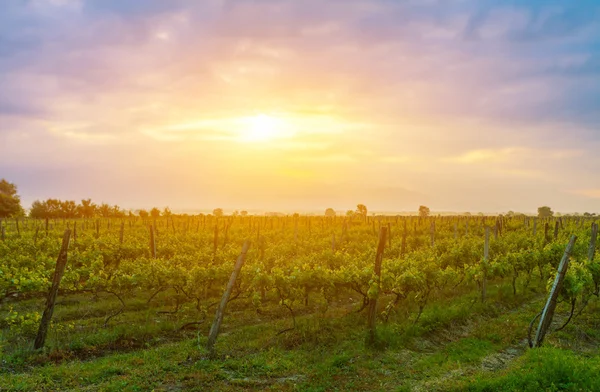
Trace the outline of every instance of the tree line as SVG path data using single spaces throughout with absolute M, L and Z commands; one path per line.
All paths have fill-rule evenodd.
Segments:
M 51 198 L 43 201 L 37 200 L 33 202 L 29 212 L 31 218 L 47 219 L 66 218 L 64 219 L 101 217 L 106 218 L 114 218 L 139 216 L 144 219 L 148 218 L 169 217 L 173 215 L 168 206 L 162 210 L 155 207 L 149 210 L 143 209 L 133 211 L 123 209 L 117 205 L 110 205 L 106 203 L 96 204 L 90 199 L 84 199 L 79 203 L 72 200 L 61 200 Z M 11 217 L 19 217 L 26 216 L 21 204 L 16 185 L 1 178 L 0 183 L 0 219 Z M 346 216 L 367 218 L 368 208 L 363 204 L 358 204 L 356 210 L 347 210 Z M 538 207 L 538 217 L 545 218 L 560 215 L 547 206 Z M 421 205 L 418 210 L 418 215 L 422 217 L 430 216 L 431 212 L 429 207 Z M 225 216 L 223 208 L 215 208 L 211 214 L 217 217 Z M 337 215 L 336 211 L 332 208 L 327 208 L 323 214 L 328 217 L 333 217 Z M 231 216 L 247 216 L 249 212 L 235 210 Z M 524 215 L 509 210 L 506 216 Z M 588 212 L 581 214 L 585 217 L 593 217 L 597 214 Z M 472 215 L 467 212 L 462 215 L 469 216 Z M 576 212 L 573 216 L 580 216 Z M 484 215 L 482 212 L 477 215 Z

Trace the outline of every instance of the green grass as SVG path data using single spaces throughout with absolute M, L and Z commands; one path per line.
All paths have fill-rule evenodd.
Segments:
M 128 299 L 128 311 L 111 321 L 106 329 L 101 327 L 105 315 L 119 306 L 109 295 L 96 302 L 85 296 L 71 298 L 56 309 L 56 325 L 74 323 L 76 327 L 64 333 L 51 335 L 49 348 L 43 353 L 32 353 L 24 344 L 7 347 L 0 366 L 0 391 L 53 391 L 58 390 L 139 391 L 214 390 L 351 391 L 470 390 L 476 391 L 511 390 L 595 390 L 600 366 L 596 351 L 587 359 L 572 353 L 571 348 L 581 338 L 580 331 L 588 331 L 593 342 L 597 342 L 598 332 L 593 335 L 597 302 L 572 326 L 547 338 L 548 348 L 528 352 L 510 366 L 491 371 L 481 371 L 481 363 L 487 357 L 510 347 L 521 345 L 530 319 L 543 305 L 543 291 L 529 290 L 513 297 L 509 283 L 499 282 L 488 287 L 489 302 L 483 305 L 475 288 L 467 288 L 454 293 L 433 298 L 418 323 L 414 325 L 414 313 L 407 319 L 406 314 L 415 308 L 402 304 L 386 324 L 378 324 L 378 349 L 365 347 L 365 314 L 351 313 L 343 304 L 324 315 L 299 309 L 295 330 L 277 335 L 282 330 L 291 326 L 291 320 L 284 309 L 276 306 L 261 316 L 242 302 L 232 303 L 227 312 L 217 344 L 218 359 L 209 360 L 205 347 L 210 321 L 200 326 L 200 331 L 180 332 L 176 329 L 184 322 L 199 317 L 194 309 L 184 309 L 177 315 L 157 315 L 156 310 L 170 307 L 146 307 L 144 298 Z M 33 310 L 38 303 L 26 301 L 19 305 Z M 14 332 L 2 329 L 2 336 L 10 337 Z M 167 296 L 155 301 L 164 305 L 169 300 Z
M 543 348 L 528 351 L 523 357 L 518 360 L 514 367 L 504 374 L 500 375 L 480 375 L 455 388 L 455 390 L 466 390 L 475 392 L 510 391 L 600 391 L 600 357 L 588 358 L 579 356 L 569 351 L 551 347 L 541 347 Z

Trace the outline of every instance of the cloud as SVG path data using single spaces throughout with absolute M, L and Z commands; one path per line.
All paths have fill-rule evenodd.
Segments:
M 580 189 L 578 190 L 573 190 L 569 192 L 576 195 L 578 195 L 591 199 L 600 199 L 600 189 Z
M 491 176 L 506 188 L 527 189 L 524 199 L 542 195 L 542 191 L 526 188 L 525 181 L 535 182 L 546 194 L 560 192 L 557 183 L 569 179 L 575 188 L 585 189 L 600 167 L 593 153 L 600 142 L 600 70 L 600 5 L 597 1 L 568 2 L 534 1 L 376 1 L 206 0 L 141 1 L 133 0 L 8 0 L 0 2 L 0 163 L 21 167 L 63 165 L 66 156 L 77 162 L 108 156 L 144 177 L 152 159 L 178 166 L 186 159 L 198 167 L 211 167 L 215 179 L 192 174 L 191 180 L 219 189 L 235 175 L 233 168 L 281 181 L 269 168 L 278 167 L 291 173 L 312 173 L 352 182 L 360 178 L 375 189 L 394 182 L 433 196 L 445 191 L 444 179 L 452 178 L 463 187 Z M 292 135 L 269 145 L 243 145 L 236 120 L 267 112 L 291 122 Z M 459 205 L 463 200 L 459 191 L 447 199 Z M 23 139 L 45 142 L 24 147 Z M 57 163 L 45 158 L 60 155 Z M 127 164 L 132 158 L 140 168 Z

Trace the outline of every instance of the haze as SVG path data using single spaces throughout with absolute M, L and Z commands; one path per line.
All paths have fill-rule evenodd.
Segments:
M 249 1 L 3 0 L 0 4 L 0 177 L 17 184 L 25 207 L 37 198 L 92 199 L 131 208 L 171 206 L 172 210 L 226 208 L 294 211 L 298 210 L 351 209 L 362 202 L 372 211 L 415 211 L 421 203 L 436 211 L 534 212 L 540 205 L 549 205 L 556 211 L 600 211 L 600 8 L 597 1 L 321 1 L 261 0 Z

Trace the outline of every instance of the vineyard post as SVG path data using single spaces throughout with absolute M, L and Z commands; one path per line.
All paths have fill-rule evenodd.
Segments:
M 456 240 L 458 237 L 458 235 L 457 222 L 454 222 L 454 239 Z
M 483 268 L 482 285 L 482 302 L 485 302 L 486 298 L 487 282 L 487 272 L 489 256 L 489 245 L 490 229 L 487 225 L 485 228 L 484 252 Z
M 499 231 L 499 223 L 500 222 L 496 221 L 494 229 L 494 240 L 497 240 L 498 239 Z
M 73 233 L 73 241 L 76 242 L 77 240 L 77 223 L 75 220 L 74 224 Z
M 336 248 L 336 240 L 335 233 L 333 233 L 332 236 L 332 243 L 331 247 L 333 252 L 335 252 Z
M 5 240 L 5 227 L 1 221 L 0 222 L 0 228 L 1 234 L 1 238 L 4 243 Z
M 544 240 L 547 244 L 548 240 L 548 235 L 549 225 L 547 221 L 546 220 L 544 227 Z
M 558 219 L 555 223 L 554 234 L 554 240 L 555 242 L 558 238 L 559 228 L 559 223 Z
M 405 254 L 406 250 L 407 229 L 407 221 L 405 217 L 404 222 L 404 228 L 402 238 L 401 250 L 401 254 L 402 256 Z
M 121 224 L 119 240 L 119 242 L 122 246 L 124 240 L 124 236 L 125 222 L 123 221 L 122 220 Z
M 154 225 L 150 225 L 149 227 L 150 231 L 150 249 L 151 257 L 154 259 L 156 259 L 156 247 L 155 234 L 155 230 Z
M 213 254 L 216 254 L 218 247 L 218 239 L 219 231 L 218 224 L 216 224 L 214 229 L 213 248 Z
M 387 226 L 388 230 L 388 246 L 391 250 L 392 244 L 392 238 L 391 223 L 388 222 Z
M 18 218 L 15 218 L 15 222 L 16 226 L 17 236 L 20 237 L 20 233 L 19 220 Z
M 69 229 L 66 229 L 64 233 L 62 244 L 57 260 L 56 266 L 52 282 L 52 285 L 48 294 L 46 305 L 40 324 L 34 344 L 34 349 L 38 349 L 43 348 L 46 339 L 48 328 L 52 318 L 56 299 L 60 284 L 67 262 L 67 254 L 71 233 Z
M 380 229 L 379 240 L 374 268 L 374 279 L 376 279 L 376 290 L 372 294 L 374 298 L 369 298 L 368 319 L 368 332 L 367 343 L 370 345 L 374 344 L 376 339 L 376 325 L 377 305 L 377 301 L 379 293 L 381 280 L 381 269 L 384 250 L 386 242 L 387 229 L 385 226 Z
M 556 277 L 546 304 L 542 312 L 540 321 L 533 344 L 533 347 L 540 347 L 542 344 L 546 333 L 552 321 L 553 315 L 557 304 L 557 300 L 569 263 L 569 258 L 575 243 L 577 239 L 577 235 L 572 235 L 563 255 L 559 265 Z
M 431 245 L 433 247 L 431 248 L 435 247 L 435 222 L 436 221 L 432 220 L 430 228 Z
M 533 236 L 535 237 L 537 233 L 537 218 L 534 217 L 533 220 Z
M 297 242 L 298 238 L 298 219 L 296 218 L 294 218 L 294 241 Z
M 589 246 L 588 251 L 588 261 L 592 263 L 595 253 L 596 241 L 598 233 L 598 224 L 594 223 L 593 222 L 591 228 L 592 230 L 591 237 Z
M 215 318 L 211 327 L 207 343 L 207 348 L 212 358 L 215 354 L 214 347 L 223 318 L 225 309 L 235 283 L 243 264 L 250 245 L 250 241 L 245 241 L 243 245 L 241 253 L 238 257 L 233 271 L 221 300 L 215 314 Z

